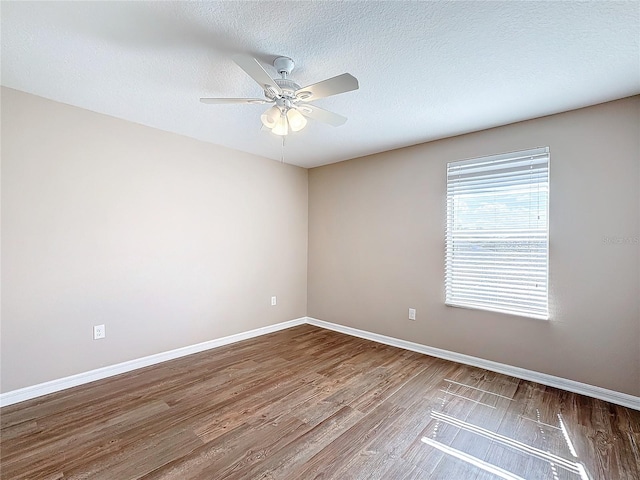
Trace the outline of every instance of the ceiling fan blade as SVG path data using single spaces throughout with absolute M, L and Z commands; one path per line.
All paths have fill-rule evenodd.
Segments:
M 232 58 L 235 63 L 239 66 L 260 85 L 263 90 L 267 90 L 276 95 L 280 95 L 283 93 L 280 87 L 275 82 L 262 66 L 255 58 L 245 55 L 234 55 Z
M 267 100 L 255 98 L 200 98 L 200 102 L 207 104 L 258 104 L 273 103 Z
M 358 89 L 359 87 L 358 80 L 350 74 L 346 73 L 341 75 L 304 87 L 295 92 L 296 97 L 300 100 L 305 101 L 312 101 L 334 95 Z
M 331 112 L 310 104 L 305 104 L 294 107 L 305 116 L 313 119 L 336 127 L 344 124 L 347 120 L 347 118 L 341 115 Z

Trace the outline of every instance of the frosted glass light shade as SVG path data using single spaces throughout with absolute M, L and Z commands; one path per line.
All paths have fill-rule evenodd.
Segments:
M 286 115 L 282 114 L 275 125 L 272 130 L 272 133 L 283 136 L 288 134 L 289 132 L 289 127 Z
M 306 118 L 298 111 L 294 109 L 289 109 L 287 113 L 287 117 L 291 130 L 295 132 L 301 130 L 306 126 L 307 122 Z
M 275 127 L 279 120 L 281 116 L 281 111 L 277 106 L 273 106 L 261 115 L 261 120 L 264 126 L 271 129 Z

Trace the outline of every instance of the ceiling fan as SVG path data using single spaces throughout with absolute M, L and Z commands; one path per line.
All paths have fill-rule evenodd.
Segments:
M 288 78 L 295 65 L 294 61 L 287 57 L 279 57 L 274 60 L 273 64 L 281 78 L 273 79 L 255 58 L 245 55 L 234 55 L 232 60 L 258 83 L 264 91 L 265 98 L 201 98 L 200 102 L 208 104 L 275 104 L 260 116 L 263 125 L 277 135 L 288 135 L 290 131 L 298 131 L 304 128 L 307 123 L 306 117 L 335 126 L 339 126 L 345 123 L 347 118 L 308 103 L 315 100 L 354 90 L 359 88 L 358 80 L 350 74 L 345 73 L 302 88 L 296 83 Z

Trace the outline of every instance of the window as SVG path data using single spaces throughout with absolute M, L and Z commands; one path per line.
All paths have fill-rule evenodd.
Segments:
M 523 151 L 448 163 L 447 171 L 446 285 L 446 305 L 494 311 L 548 320 L 548 196 L 549 148 L 545 147 Z

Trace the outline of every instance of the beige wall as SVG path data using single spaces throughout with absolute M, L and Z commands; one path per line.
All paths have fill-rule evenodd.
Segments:
M 601 105 L 313 169 L 309 172 L 309 233 L 308 316 L 324 320 L 570 379 L 634 395 L 640 395 L 639 225 L 640 217 L 640 96 Z M 550 287 L 551 321 L 544 321 L 444 306 L 443 301 L 446 162 L 535 147 L 550 146 Z M 417 322 L 407 319 L 407 308 L 417 308 Z M 622 244 L 605 244 L 604 237 L 622 238 Z
M 1 392 L 308 315 L 325 320 L 633 394 L 640 395 L 640 296 L 639 245 L 633 242 L 640 234 L 640 97 L 638 97 L 309 170 L 293 167 L 2 88 L 2 259 Z M 445 199 L 445 168 L 448 161 L 544 145 L 551 147 L 551 318 L 549 322 L 443 306 Z M 92 341 L 92 325 L 106 323 L 107 339 Z M 407 307 L 418 308 L 418 321 L 407 320 Z M 604 237 L 625 239 L 622 244 L 605 243 Z M 269 306 L 270 295 L 278 295 L 278 306 Z
M 2 392 L 304 316 L 306 311 L 307 219 L 307 170 L 245 154 L 47 100 L 2 87 L 2 261 L 1 388 Z M 107 338 L 97 341 L 92 340 L 92 325 L 105 323 Z M 270 295 L 278 296 L 278 306 L 270 307 Z

